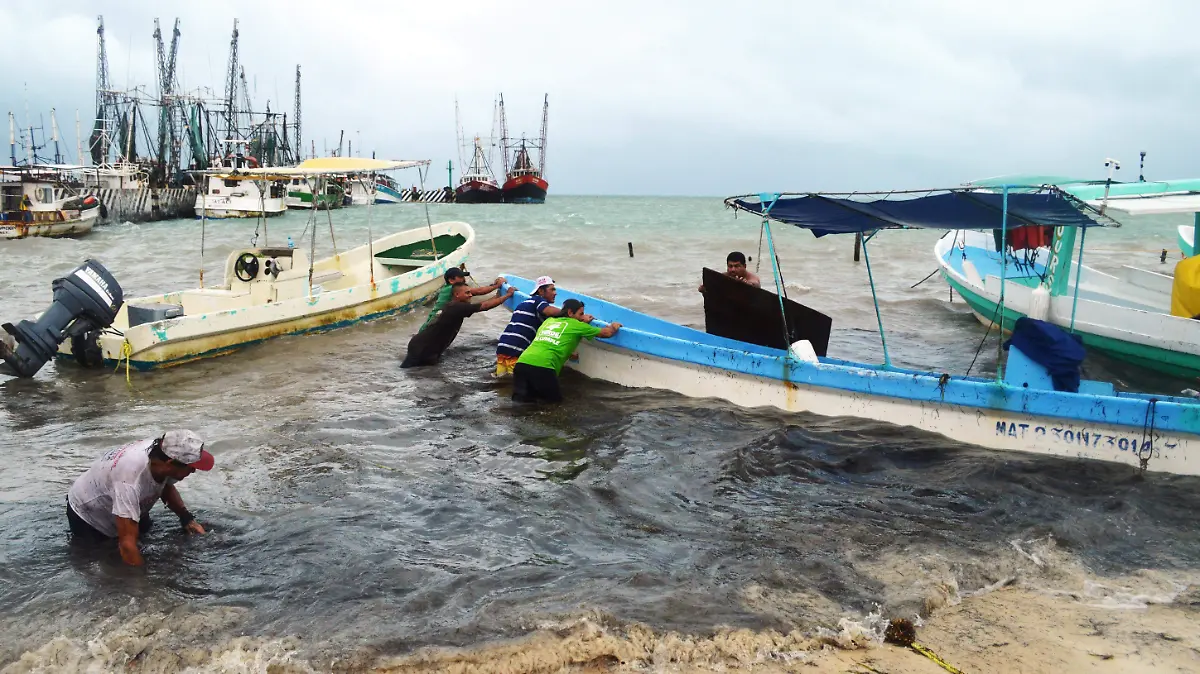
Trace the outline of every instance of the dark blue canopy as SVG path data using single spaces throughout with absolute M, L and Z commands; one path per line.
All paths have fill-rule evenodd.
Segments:
M 818 236 L 834 233 L 856 233 L 891 228 L 972 229 L 982 230 L 1001 229 L 1004 210 L 1004 196 L 1000 193 L 968 188 L 938 191 L 915 196 L 911 193 L 890 193 L 860 194 L 854 199 L 821 194 L 784 195 L 772 202 L 771 195 L 761 195 L 753 201 L 741 196 L 727 199 L 726 204 L 738 209 L 762 215 L 765 209 L 767 218 L 811 230 Z M 1057 189 L 1047 188 L 1036 192 L 1010 192 L 1007 198 L 1008 228 L 1029 225 L 1084 227 L 1116 223 L 1083 202 Z

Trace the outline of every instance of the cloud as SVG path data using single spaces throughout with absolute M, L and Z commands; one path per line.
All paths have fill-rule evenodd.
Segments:
M 113 84 L 154 86 L 153 15 L 158 14 L 168 38 L 174 16 L 181 17 L 180 73 L 184 88 L 208 87 L 221 96 L 233 16 L 240 17 L 240 53 L 257 107 L 291 111 L 295 64 L 303 64 L 304 134 L 322 152 L 344 130 L 358 151 L 457 162 L 453 101 L 458 98 L 465 131 L 488 133 L 495 94 L 504 92 L 511 131 L 537 134 L 543 93 L 550 94 L 548 177 L 557 193 L 712 194 L 767 187 L 862 189 L 954 184 L 981 176 L 1020 172 L 1100 176 L 1106 155 L 1135 166 L 1137 151 L 1146 149 L 1152 177 L 1195 175 L 1190 149 L 1198 140 L 1189 121 L 1200 100 L 1194 92 L 1200 46 L 1189 36 L 1200 9 L 1187 2 L 1013 2 L 995 5 L 955 2 L 637 2 L 512 4 L 488 2 L 422 3 L 217 2 L 156 4 L 153 9 L 117 3 L 59 2 L 0 4 L 0 23 L 25 29 L 10 32 L 9 53 L 30 55 L 28 62 L 0 73 L 2 99 L 21 118 L 26 94 L 33 115 L 57 107 L 61 122 L 79 108 L 87 126 L 95 71 L 95 14 L 104 13 Z

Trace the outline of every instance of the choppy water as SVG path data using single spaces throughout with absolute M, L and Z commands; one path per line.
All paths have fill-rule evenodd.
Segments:
M 720 626 L 813 630 L 874 611 L 912 615 L 1019 577 L 1054 588 L 1149 568 L 1165 573 L 1168 594 L 1200 565 L 1199 481 L 1110 466 L 987 452 L 918 432 L 869 422 L 754 410 L 564 376 L 568 402 L 555 410 L 518 410 L 490 375 L 495 337 L 506 318 L 498 311 L 471 318 L 440 368 L 401 371 L 398 358 L 423 315 L 403 316 L 322 335 L 279 339 L 237 354 L 125 380 L 119 376 L 50 365 L 33 380 L 0 381 L 0 664 L 52 670 L 123 665 L 168 671 L 187 665 L 218 671 L 258 671 L 271 662 L 355 670 L 427 645 L 476 645 L 581 618 L 704 635 Z M 731 248 L 758 257 L 758 225 L 723 210 L 718 199 L 556 198 L 543 206 L 430 206 L 433 221 L 463 219 L 476 226 L 479 244 L 470 266 L 482 282 L 501 272 L 552 276 L 562 285 L 690 325 L 702 325 L 699 267 L 719 267 Z M 63 502 L 68 485 L 102 450 L 174 426 L 192 427 L 209 440 L 218 469 L 185 480 L 180 490 L 212 534 L 184 539 L 163 513 L 145 545 L 146 570 L 126 569 L 115 554 L 82 554 L 68 547 Z M 50 282 L 88 256 L 102 260 L 132 297 L 196 284 L 200 262 L 197 221 L 107 226 L 80 240 L 0 243 L 0 318 L 14 321 L 46 307 Z M 937 278 L 909 289 L 932 270 L 934 233 L 888 232 L 871 248 L 892 355 L 898 363 L 962 373 L 974 358 L 983 329 Z M 852 239 L 779 230 L 776 241 L 791 295 L 835 317 L 831 356 L 881 360 L 865 269 L 851 261 Z M 1094 236 L 1088 262 L 1109 270 L 1127 262 L 1162 269 L 1151 249 L 1174 248 L 1173 220 L 1164 219 Z M 206 280 L 219 279 L 225 255 L 254 234 L 254 222 L 212 222 L 206 233 Z M 1176 391 L 1190 385 L 1092 357 L 1087 372 L 1138 389 Z M 376 234 L 425 224 L 423 207 L 371 208 L 369 225 Z M 341 248 L 367 241 L 366 209 L 334 213 Z M 305 216 L 294 213 L 269 222 L 272 243 L 300 235 Z M 975 371 L 995 368 L 994 338 L 982 348 Z M 318 252 L 329 249 L 328 225 L 321 222 Z

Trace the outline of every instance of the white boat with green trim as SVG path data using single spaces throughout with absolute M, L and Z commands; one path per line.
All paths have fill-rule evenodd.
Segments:
M 1080 263 L 1085 251 L 1086 229 L 1055 227 L 1047 247 L 1014 248 L 1012 235 L 1018 228 L 1048 224 L 1022 220 L 1018 215 L 1011 218 L 1009 236 L 1002 249 L 993 233 L 959 230 L 950 232 L 936 243 L 933 251 L 943 277 L 986 327 L 1001 326 L 1006 333 L 1022 315 L 1049 322 L 1079 334 L 1087 346 L 1115 358 L 1178 377 L 1200 378 L 1200 321 L 1171 313 L 1174 278 L 1170 275 L 1125 265 L 1117 275 L 1104 273 Z M 1149 183 L 1063 182 L 1055 186 L 1105 212 L 1127 214 L 1187 212 L 1200 208 L 1200 197 L 1188 187 L 1200 188 L 1200 180 Z M 1046 186 L 1009 186 L 1014 193 L 1042 189 Z M 992 179 L 987 186 L 993 188 L 1004 179 Z
M 1195 226 L 1179 226 L 1178 233 L 1179 246 L 1184 257 L 1190 257 L 1195 255 L 1197 249 L 1196 232 L 1199 231 Z
M 59 343 L 58 357 L 92 363 L 121 364 L 144 371 L 229 353 L 273 337 L 333 329 L 410 310 L 425 303 L 444 285 L 443 274 L 449 267 L 466 265 L 476 237 L 471 226 L 463 222 L 444 222 L 375 238 L 368 232 L 368 242 L 346 251 L 334 249 L 322 259 L 316 259 L 316 212 L 310 213 L 308 245 L 282 247 L 265 245 L 234 250 L 225 259 L 223 283 L 206 287 L 202 274 L 197 288 L 123 301 L 111 325 L 82 344 L 73 339 Z M 315 160 L 305 168 L 245 169 L 248 179 L 304 178 L 320 192 L 326 175 L 385 170 L 427 165 L 428 161 L 402 162 L 345 158 L 338 161 Z
M 285 247 L 244 248 L 232 251 L 226 260 L 222 284 L 126 300 L 110 329 L 99 335 L 98 344 L 104 363 L 110 366 L 126 363 L 137 370 L 149 370 L 226 354 L 273 337 L 333 329 L 412 310 L 428 301 L 444 285 L 443 274 L 450 267 L 466 264 L 475 242 L 474 230 L 465 222 L 446 222 L 386 236 L 364 245 L 314 261 L 302 250 Z M 59 347 L 60 358 L 76 358 L 70 339 Z

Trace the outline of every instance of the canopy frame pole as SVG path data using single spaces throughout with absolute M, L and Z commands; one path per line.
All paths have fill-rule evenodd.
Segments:
M 886 342 L 886 337 L 881 315 L 881 311 L 878 302 L 876 287 L 873 278 L 873 274 L 869 257 L 869 248 L 868 243 L 879 230 L 876 230 L 873 234 L 862 236 L 862 252 L 868 274 L 869 283 L 879 331 L 884 358 L 883 367 L 888 368 L 892 367 L 889 352 Z
M 327 217 L 328 221 L 335 261 L 337 262 L 340 268 L 340 256 L 338 252 L 332 219 L 332 212 L 333 208 L 330 202 L 326 201 L 325 209 L 327 213 Z M 324 193 L 328 188 L 328 182 L 322 188 L 322 196 L 329 196 Z M 314 197 L 314 210 L 317 206 L 317 202 Z
M 425 190 L 425 177 L 428 167 L 418 167 L 418 173 L 420 184 L 420 193 L 415 197 L 423 201 L 425 215 L 429 232 L 431 245 L 434 255 L 434 261 L 440 259 L 437 249 L 429 211 L 428 201 L 423 200 L 423 194 Z
M 203 184 L 201 188 L 201 202 L 202 206 L 200 258 L 199 281 L 199 288 L 204 289 L 205 240 L 206 238 L 206 224 L 207 218 L 206 195 L 209 187 L 207 175 L 205 176 Z
M 785 350 L 789 356 L 791 355 L 790 342 L 790 334 L 788 334 L 786 312 L 783 302 L 783 294 L 782 277 L 778 268 L 778 259 L 773 242 L 772 231 L 766 216 L 779 198 L 778 194 L 769 195 L 764 193 L 759 198 L 769 203 L 763 211 L 763 231 L 765 231 L 769 252 L 771 256 L 773 278 L 775 282 L 777 291 L 777 297 L 781 313 L 781 320 L 785 345 Z
M 998 314 L 1000 323 L 998 334 L 996 376 L 997 383 L 1003 380 L 1003 369 L 1001 362 L 1005 316 L 1004 311 L 1007 262 L 1008 258 L 1007 250 L 1008 246 L 1007 238 L 1008 224 L 1008 205 L 1009 185 L 1004 185 L 1002 196 L 1002 210 L 1001 263 L 1001 270 Z
M 1083 267 L 1082 262 L 1084 247 L 1086 240 L 1086 233 L 1089 228 L 1085 227 L 1081 231 L 1079 250 L 1078 256 L 1076 260 L 1077 269 L 1076 270 L 1070 326 L 1070 332 L 1075 333 L 1075 322 L 1077 306 L 1079 296 L 1081 272 Z
M 374 272 L 375 261 L 373 250 L 373 238 L 371 224 L 371 219 L 376 193 L 376 185 L 375 174 L 371 174 L 371 184 L 369 192 L 369 197 L 366 222 L 368 232 L 369 266 L 369 276 L 372 289 L 376 287 Z M 366 185 L 360 176 L 358 179 L 359 183 L 366 189 Z
M 260 193 L 260 206 L 259 219 L 262 225 L 263 231 L 263 247 L 269 247 L 269 237 L 267 227 L 267 215 L 265 209 L 265 194 L 266 180 L 261 180 L 254 181 Z
M 322 178 L 316 175 L 315 179 L 308 179 L 310 189 L 314 195 L 312 208 L 309 221 L 311 225 L 310 240 L 310 248 L 308 278 L 308 297 L 310 301 L 313 297 L 313 283 L 315 260 L 315 242 L 316 236 L 317 202 L 316 197 L 318 188 L 323 189 L 324 187 Z

